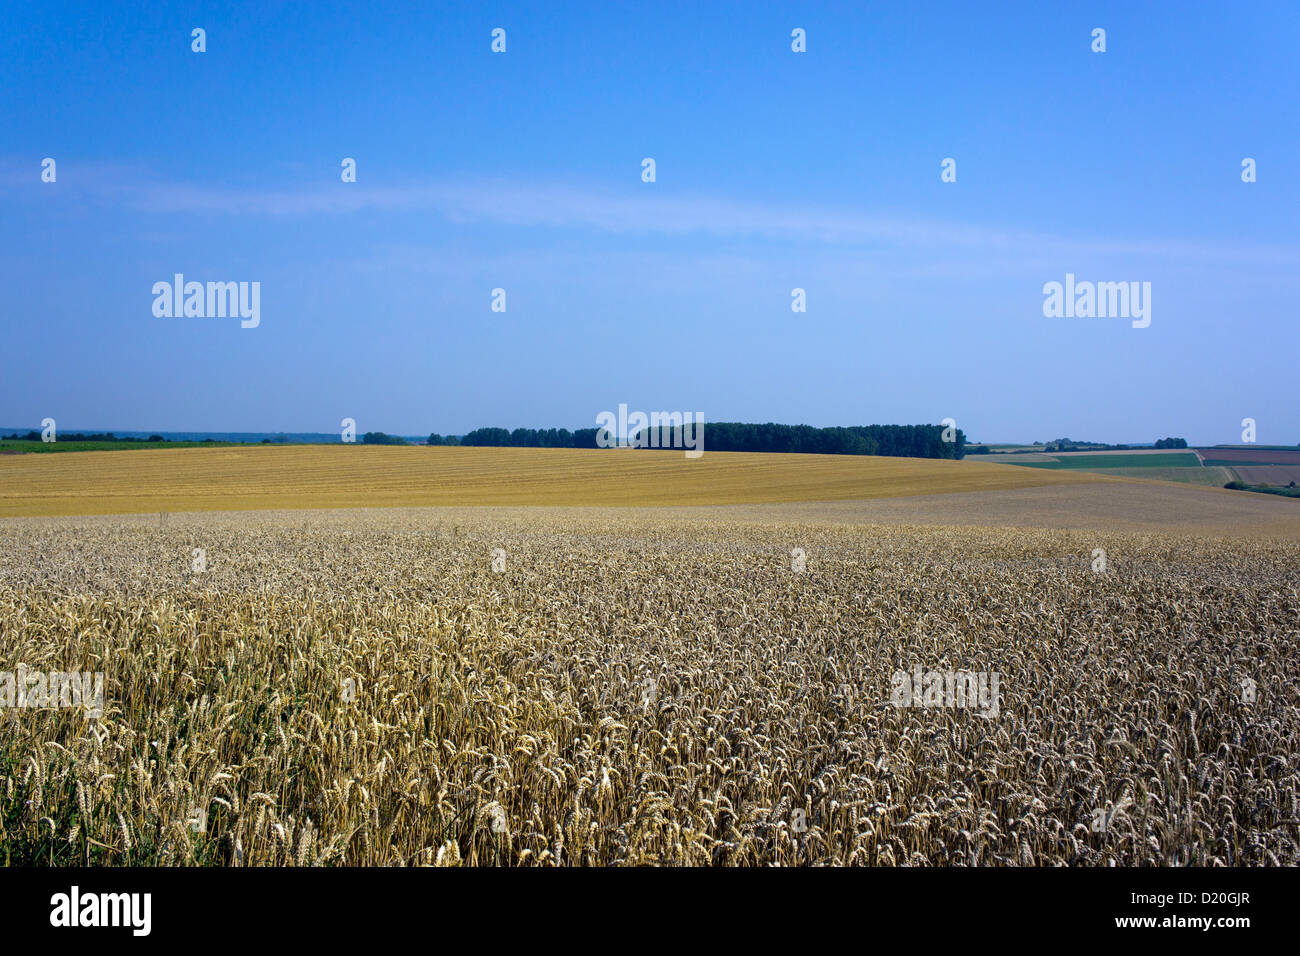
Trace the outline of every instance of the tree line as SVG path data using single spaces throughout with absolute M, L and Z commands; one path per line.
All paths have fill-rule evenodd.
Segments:
M 112 433 L 76 433 L 69 432 L 56 434 L 57 441 L 70 442 L 133 442 L 156 443 L 168 441 L 163 436 L 156 434 L 151 435 L 147 438 L 128 436 L 119 437 Z M 35 442 L 42 441 L 42 433 L 32 430 L 25 434 L 15 434 L 0 436 L 0 440 L 31 441 Z
M 726 451 L 836 454 L 958 459 L 965 455 L 966 438 L 961 429 L 947 429 L 940 425 L 875 425 L 820 428 L 806 425 L 760 424 L 728 422 L 703 424 L 703 448 L 712 451 Z M 476 429 L 461 437 L 430 434 L 429 445 L 493 446 L 500 447 L 599 448 L 599 429 L 546 429 L 486 427 Z M 683 448 L 681 427 L 664 426 L 656 437 L 647 428 L 629 436 L 629 443 L 645 448 Z
M 1142 450 L 1149 446 L 1083 441 L 1078 441 L 1067 438 L 1060 438 L 1049 442 L 1033 441 L 1033 448 L 1014 451 L 1008 453 L 1021 454 L 1041 451 L 1046 453 L 1080 451 L 1112 451 Z M 1184 438 L 1169 437 L 1155 440 L 1153 447 L 1157 449 L 1185 449 L 1189 446 Z M 988 454 L 991 450 L 986 443 L 971 447 L 970 454 Z

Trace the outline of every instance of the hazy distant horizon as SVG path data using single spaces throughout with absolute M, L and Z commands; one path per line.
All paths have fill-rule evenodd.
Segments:
M 201 441 L 209 437 L 216 441 L 242 441 L 259 442 L 264 438 L 286 437 L 293 443 L 343 443 L 340 431 L 222 431 L 106 428 L 96 427 L 65 426 L 57 422 L 57 434 L 112 434 L 119 438 L 159 435 L 171 441 Z M 1126 445 L 1136 448 L 1153 445 L 1160 437 L 1184 437 L 1190 447 L 1234 446 L 1252 447 L 1243 443 L 1196 441 L 1184 435 L 1170 435 L 1130 441 L 1089 436 L 1054 435 L 1050 437 L 1026 439 L 972 439 L 968 434 L 966 445 L 1031 445 L 1037 442 L 1045 444 L 1066 437 L 1078 442 Z M 368 432 L 378 432 L 409 440 L 426 440 L 433 432 L 446 437 L 461 437 L 468 432 L 444 432 L 437 429 L 416 433 L 397 432 L 379 428 L 362 427 L 358 423 L 357 436 Z M 0 436 L 41 431 L 41 425 L 30 426 L 0 426 Z M 567 426 L 563 425 L 488 425 L 474 427 L 500 427 L 512 430 L 516 428 L 589 428 L 594 425 Z M 820 427 L 890 424 L 920 424 L 911 422 L 842 422 Z M 803 422 L 778 422 L 775 424 L 798 425 L 812 424 Z M 1256 446 L 1273 444 L 1291 447 L 1287 442 L 1261 443 Z M 706 417 L 704 424 L 706 436 L 709 423 Z

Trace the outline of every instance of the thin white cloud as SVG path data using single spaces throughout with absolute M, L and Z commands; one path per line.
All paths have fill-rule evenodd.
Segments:
M 526 228 L 581 230 L 610 235 L 708 236 L 760 239 L 776 243 L 989 252 L 999 257 L 1030 257 L 1038 261 L 1075 256 L 1206 260 L 1266 265 L 1298 261 L 1300 246 L 1180 239 L 1102 239 L 988 225 L 827 208 L 809 203 L 754 201 L 703 196 L 664 195 L 647 186 L 637 196 L 551 183 L 524 183 L 499 180 L 468 180 L 375 187 L 361 183 L 295 190 L 162 182 L 136 171 L 129 176 L 121 167 L 87 167 L 73 187 L 61 170 L 60 186 L 75 189 L 84 200 L 123 204 L 151 213 L 283 217 L 345 215 L 370 210 L 395 213 L 433 211 L 452 223 L 502 225 Z M 0 188 L 15 189 L 14 176 L 0 169 Z

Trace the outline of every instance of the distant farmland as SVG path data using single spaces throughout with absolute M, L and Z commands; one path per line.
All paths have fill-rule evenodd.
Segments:
M 1231 468 L 1223 467 L 1204 467 L 1195 450 L 1142 450 L 1121 452 L 1088 451 L 978 456 L 975 460 L 996 461 L 1040 470 L 1094 473 L 1112 478 L 1136 478 L 1196 485 L 1222 487 L 1238 477 Z
M 0 453 L 25 454 L 39 454 L 98 451 L 139 450 L 228 447 L 238 443 L 209 441 L 180 441 L 154 442 L 135 440 L 62 440 L 48 443 L 28 440 L 0 440 Z
M 1219 465 L 1231 467 L 1246 466 L 1281 465 L 1300 466 L 1300 449 L 1234 448 L 1204 448 L 1199 450 L 1206 465 Z
M 1300 465 L 1247 465 L 1236 466 L 1231 469 L 1242 482 L 1255 485 L 1265 485 L 1284 486 L 1293 481 L 1300 485 Z
M 0 457 L 0 516 L 74 515 L 226 510 L 383 507 L 442 505 L 564 505 L 661 506 L 860 499 L 970 491 L 993 491 L 1102 480 L 1082 473 L 1067 474 L 966 461 L 839 455 L 707 452 L 697 461 L 671 451 L 349 445 L 255 446 L 214 448 L 141 450 L 129 455 L 90 451 L 75 455 L 17 455 Z
M 1033 460 L 1016 462 L 1013 456 L 1007 456 L 1008 462 L 1026 467 L 1055 470 L 1073 470 L 1094 471 L 1102 469 L 1114 469 L 1190 467 L 1200 467 L 1201 461 L 1193 451 L 1174 451 L 1153 453 L 1147 452 L 1106 454 L 1086 452 L 1082 453 L 1058 453 L 1051 455 L 1051 460 L 1044 460 L 1035 455 Z
M 1139 478 L 1160 481 L 1169 481 L 1221 488 L 1236 477 L 1233 470 L 1223 467 L 1209 467 L 1188 466 L 1176 467 L 1109 468 L 1097 472 L 1108 476 Z
M 1171 451 L 1141 450 L 1119 453 L 1096 452 L 1090 451 L 976 456 L 973 460 L 1002 462 L 1027 468 L 1052 471 L 1087 472 L 1114 478 L 1141 478 L 1197 485 L 1223 487 L 1234 481 L 1258 487 L 1246 490 L 1265 490 L 1269 487 L 1284 487 L 1293 481 L 1300 485 L 1300 449 L 1262 446 L 1249 448 L 1237 447 L 1205 448 Z

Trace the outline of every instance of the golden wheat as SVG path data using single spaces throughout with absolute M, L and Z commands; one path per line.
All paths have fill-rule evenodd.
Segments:
M 595 517 L 572 510 L 411 510 L 0 521 L 0 668 L 104 672 L 103 717 L 68 709 L 0 711 L 0 851 L 7 863 L 283 865 L 898 864 L 957 865 L 1297 864 L 1300 715 L 1295 695 L 1300 659 L 1300 545 L 1139 534 L 850 525 L 754 518 L 693 520 L 646 511 Z M 994 718 L 961 708 L 898 708 L 891 703 L 891 674 L 915 667 L 999 673 L 1002 703 Z M 1094 548 L 1107 552 L 1104 574 L 1091 569 Z M 192 549 L 202 548 L 207 567 L 196 574 Z

